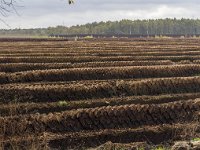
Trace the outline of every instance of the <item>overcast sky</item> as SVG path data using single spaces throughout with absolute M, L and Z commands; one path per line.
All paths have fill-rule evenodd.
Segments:
M 133 20 L 138 19 L 163 18 L 199 18 L 200 16 L 200 5 L 199 0 L 75 0 L 75 5 L 68 5 L 66 0 L 17 0 L 19 6 L 17 8 L 19 15 L 12 13 L 6 18 L 0 17 L 2 19 L 12 28 L 33 28 L 54 26 L 61 25 L 69 26 L 79 24 L 84 24 L 90 22 L 109 21 L 107 20 L 115 21 L 113 20 L 129 19 Z M 0 28 L 9 28 L 1 22 L 0 21 Z

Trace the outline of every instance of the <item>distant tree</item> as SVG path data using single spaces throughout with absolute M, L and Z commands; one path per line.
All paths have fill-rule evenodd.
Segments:
M 111 22 L 111 21 L 97 23 L 97 22 L 92 23 L 88 23 L 84 25 L 70 26 L 72 27 L 59 26 L 55 27 L 32 29 L 27 29 L 5 30 L 0 30 L 0 35 L 5 35 L 3 34 L 10 35 L 36 35 L 34 36 L 40 35 L 44 35 L 44 36 L 52 34 L 111 34 L 115 35 L 118 34 L 145 35 L 159 35 L 163 36 L 168 35 L 187 35 L 191 36 L 196 35 L 200 35 L 200 21 L 199 19 L 193 20 L 195 19 L 171 19 L 167 18 L 165 19 L 161 19 L 139 20 L 124 20 Z

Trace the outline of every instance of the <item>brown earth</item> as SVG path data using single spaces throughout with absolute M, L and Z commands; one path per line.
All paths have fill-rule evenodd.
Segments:
M 198 38 L 182 39 L 163 39 L 143 38 L 141 39 L 96 39 L 75 41 L 68 41 L 61 39 L 45 39 L 41 40 L 31 39 L 0 39 L 0 149 L 47 149 L 51 148 L 64 149 L 84 149 L 88 148 L 93 149 L 136 149 L 140 147 L 150 149 L 155 145 L 163 145 L 169 147 L 173 146 L 176 141 L 182 141 L 200 137 L 199 118 L 200 120 L 200 50 L 200 41 Z

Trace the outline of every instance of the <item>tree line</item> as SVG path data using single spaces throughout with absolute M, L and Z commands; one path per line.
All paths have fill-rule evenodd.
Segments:
M 30 29 L 20 29 L 0 30 L 0 35 L 3 35 L 7 36 L 12 35 L 23 36 L 47 36 L 53 34 L 67 34 L 65 35 L 72 34 L 114 34 L 112 35 L 119 34 L 141 35 L 200 35 L 200 19 L 175 19 L 177 18 L 171 19 L 167 18 L 165 19 L 160 19 L 138 20 L 126 20 L 126 19 L 119 21 L 96 22 L 86 24 L 82 25 L 78 25 L 69 27 L 61 26 L 44 28 Z

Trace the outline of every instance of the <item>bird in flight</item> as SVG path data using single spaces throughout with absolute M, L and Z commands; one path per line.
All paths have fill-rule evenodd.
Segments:
M 74 0 L 69 0 L 69 4 L 74 4 Z

